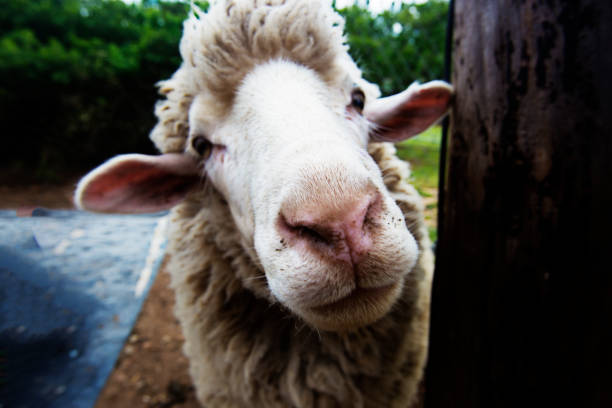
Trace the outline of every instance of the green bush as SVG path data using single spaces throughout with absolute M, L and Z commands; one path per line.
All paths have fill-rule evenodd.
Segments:
M 366 78 L 372 82 L 379 84 L 384 94 L 388 95 L 401 91 L 414 81 L 425 81 L 442 78 L 443 72 L 445 38 L 448 7 L 448 2 L 441 0 L 431 0 L 422 4 L 402 4 L 398 10 L 392 9 L 373 17 L 368 10 L 355 5 L 339 11 L 345 16 L 347 34 L 352 56 L 358 63 Z
M 170 76 L 180 64 L 178 45 L 184 20 L 189 10 L 189 2 L 170 2 L 151 0 L 129 5 L 117 0 L 0 0 L 0 113 L 3 126 L 4 149 L 0 151 L 0 182 L 5 183 L 28 176 L 41 180 L 58 179 L 68 174 L 85 170 L 115 154 L 135 151 L 153 154 L 153 147 L 147 136 L 154 124 L 153 107 L 158 97 L 154 83 Z M 403 89 L 414 80 L 426 80 L 440 77 L 442 70 L 443 41 L 447 2 L 436 0 L 422 5 L 406 6 L 374 16 L 361 7 L 353 6 L 340 11 L 347 19 L 348 39 L 353 55 L 363 69 L 366 78 L 381 85 L 383 92 L 388 94 Z M 204 9 L 208 7 L 207 1 L 197 5 Z

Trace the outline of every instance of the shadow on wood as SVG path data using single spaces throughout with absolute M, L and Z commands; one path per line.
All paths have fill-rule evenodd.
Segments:
M 460 1 L 455 1 L 453 48 L 453 82 L 457 93 L 451 120 L 444 208 L 444 224 L 440 226 L 433 298 L 430 357 L 426 388 L 425 407 L 494 407 L 547 406 L 612 407 L 611 313 L 612 309 L 611 227 L 612 183 L 612 51 L 608 48 L 612 43 L 612 3 L 603 1 Z

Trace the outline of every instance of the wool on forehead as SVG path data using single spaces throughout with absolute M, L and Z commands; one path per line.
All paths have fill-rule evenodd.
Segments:
M 284 0 L 244 1 L 220 1 L 213 4 L 209 12 L 198 17 L 194 12 L 185 23 L 184 32 L 180 47 L 182 56 L 198 88 L 208 90 L 224 101 L 230 98 L 244 76 L 256 65 L 271 59 L 284 58 L 306 66 L 316 71 L 324 78 L 333 76 L 334 62 L 338 55 L 346 52 L 342 34 L 343 20 L 328 5 L 318 1 L 288 1 Z
M 218 112 L 224 112 L 230 107 L 237 89 L 246 75 L 257 65 L 273 59 L 286 59 L 312 69 L 327 83 L 337 81 L 343 70 L 352 65 L 343 36 L 344 21 L 331 7 L 328 1 L 306 0 L 229 0 L 213 2 L 206 14 L 195 8 L 185 22 L 180 48 L 183 63 L 170 80 L 160 82 L 160 92 L 167 97 L 157 105 L 156 113 L 160 121 L 150 136 L 162 152 L 181 151 L 188 131 L 187 112 L 195 95 L 206 94 L 216 105 Z

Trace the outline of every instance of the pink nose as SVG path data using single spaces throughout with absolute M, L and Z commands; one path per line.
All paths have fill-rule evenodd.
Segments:
M 379 193 L 371 193 L 343 203 L 319 203 L 315 205 L 295 207 L 282 210 L 279 219 L 279 230 L 282 237 L 286 239 L 291 246 L 305 247 L 309 250 L 326 257 L 357 265 L 372 247 L 372 221 L 381 211 L 381 199 Z

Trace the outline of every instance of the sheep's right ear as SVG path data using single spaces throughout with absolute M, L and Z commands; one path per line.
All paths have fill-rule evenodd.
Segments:
M 115 157 L 93 170 L 80 180 L 74 198 L 75 203 L 78 208 L 90 211 L 108 213 L 149 213 L 167 210 L 182 200 L 190 190 L 201 182 L 202 177 L 199 171 L 197 162 L 186 154 L 167 154 L 156 156 L 151 156 L 136 154 L 129 154 Z

